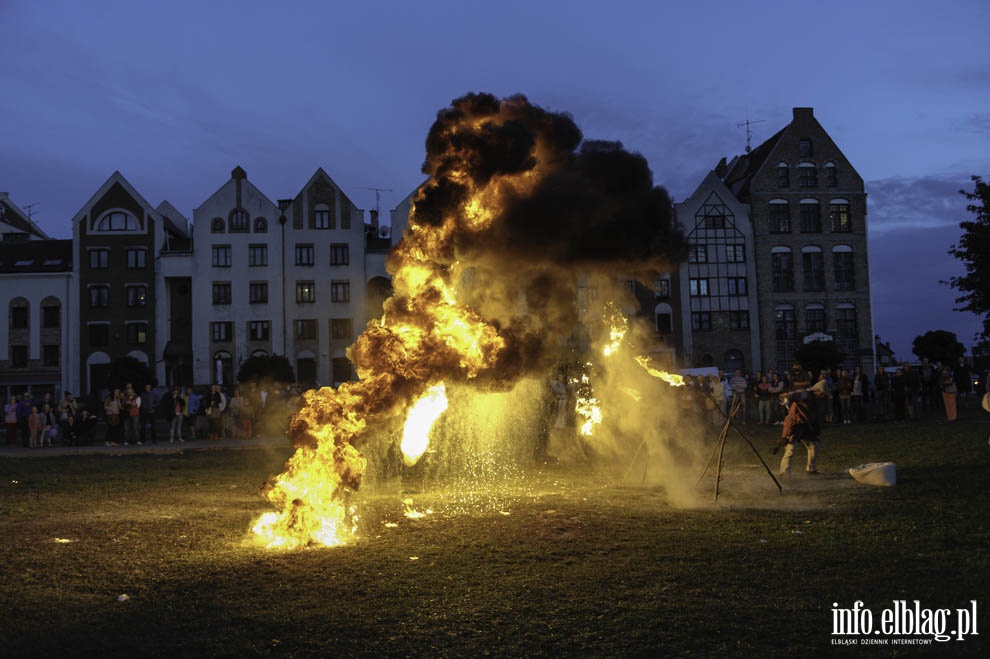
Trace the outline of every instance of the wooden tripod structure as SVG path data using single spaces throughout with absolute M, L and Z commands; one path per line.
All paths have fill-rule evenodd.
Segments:
M 743 433 L 733 421 L 740 408 L 741 400 L 735 397 L 728 413 L 722 412 L 725 420 L 711 456 L 698 481 L 698 486 L 702 482 L 716 456 L 718 455 L 714 493 L 714 501 L 717 502 L 719 494 L 725 444 L 730 426 L 740 436 L 753 451 L 780 493 L 782 493 L 782 486 L 749 438 Z M 722 410 L 716 405 L 716 409 Z

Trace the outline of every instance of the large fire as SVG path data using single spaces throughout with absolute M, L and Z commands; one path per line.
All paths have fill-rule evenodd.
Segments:
M 578 280 L 588 272 L 614 277 L 624 273 L 652 271 L 683 256 L 684 242 L 672 219 L 670 199 L 662 188 L 654 187 L 645 159 L 609 142 L 583 142 L 580 131 L 569 116 L 544 111 L 520 96 L 503 99 L 471 93 L 440 112 L 426 140 L 427 158 L 422 170 L 431 178 L 417 192 L 406 233 L 388 259 L 394 293 L 385 303 L 382 317 L 372 321 L 348 350 L 359 380 L 305 393 L 302 408 L 290 421 L 290 436 L 297 450 L 283 472 L 266 483 L 262 494 L 278 509 L 259 518 L 253 530 L 267 546 L 292 548 L 314 544 L 333 546 L 349 542 L 357 530 L 357 517 L 349 499 L 361 485 L 368 463 L 359 448 L 371 436 L 385 436 L 405 420 L 402 443 L 405 465 L 415 465 L 427 449 L 431 429 L 445 410 L 450 390 L 469 388 L 488 393 L 508 391 L 524 378 L 545 378 L 556 366 L 581 325 L 576 304 Z M 614 353 L 626 332 L 622 314 L 603 350 L 605 357 Z M 590 413 L 588 423 L 600 422 L 600 411 Z

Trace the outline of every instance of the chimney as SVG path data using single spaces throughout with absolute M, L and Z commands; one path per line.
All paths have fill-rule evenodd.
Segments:
M 800 119 L 805 120 L 814 118 L 813 111 L 813 107 L 793 107 L 793 118 L 795 121 Z
M 379 223 L 379 215 L 378 210 L 374 209 L 370 211 L 370 226 L 377 230 Z

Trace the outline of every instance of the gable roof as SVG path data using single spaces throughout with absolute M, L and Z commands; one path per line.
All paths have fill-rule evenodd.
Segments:
M 42 229 L 9 198 L 9 193 L 5 192 L 0 192 L 0 222 L 9 225 L 20 232 L 26 233 L 36 238 L 45 239 L 50 238 Z
M 744 201 L 748 200 L 750 184 L 753 178 L 761 168 L 787 128 L 789 124 L 748 153 L 733 160 L 735 164 L 726 175 L 723 180 L 731 192 L 739 199 Z
M 97 203 L 114 185 L 119 184 L 144 210 L 146 214 L 157 218 L 158 214 L 150 204 L 130 183 L 119 171 L 115 171 L 87 201 L 80 209 L 73 218 L 74 227 L 88 211 L 91 207 Z

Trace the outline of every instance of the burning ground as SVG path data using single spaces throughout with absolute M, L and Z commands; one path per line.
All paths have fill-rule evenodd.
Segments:
M 606 431 L 617 426 L 595 422 L 604 441 L 655 431 L 662 407 L 651 389 L 635 386 L 646 375 L 621 375 L 622 387 L 614 383 L 626 367 L 604 364 L 615 330 L 627 335 L 627 351 L 649 351 L 648 338 L 629 330 L 625 312 L 633 301 L 617 281 L 638 278 L 645 281 L 684 258 L 685 243 L 673 220 L 671 199 L 663 188 L 654 185 L 646 160 L 613 142 L 585 141 L 571 117 L 539 108 L 521 96 L 500 99 L 488 94 L 469 94 L 440 112 L 427 137 L 423 172 L 429 176 L 415 198 L 407 233 L 388 259 L 394 290 L 381 318 L 371 322 L 348 352 L 359 380 L 307 393 L 303 409 L 291 420 L 290 435 L 297 450 L 282 473 L 268 481 L 262 492 L 278 510 L 259 519 L 254 531 L 270 546 L 341 545 L 352 535 L 357 516 L 347 499 L 363 484 L 373 443 L 390 442 L 405 423 L 402 442 L 407 468 L 417 463 L 437 419 L 480 415 L 490 423 L 471 432 L 487 436 L 486 446 L 507 429 L 516 444 L 527 438 L 537 448 L 547 440 L 545 391 L 547 379 L 562 371 L 590 414 L 621 420 L 618 434 Z M 448 443 L 476 441 L 448 432 Z M 592 374 L 601 381 L 593 394 Z M 492 405 L 507 413 L 492 416 Z M 623 361 L 638 369 L 629 354 Z

